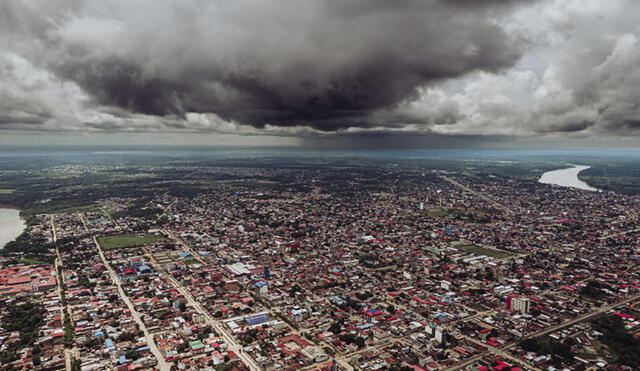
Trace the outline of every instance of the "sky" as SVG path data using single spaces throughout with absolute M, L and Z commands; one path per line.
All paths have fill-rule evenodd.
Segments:
M 636 0 L 288 0 L 201 0 L 60 0 L 0 1 L 0 144 L 48 145 L 97 144 L 289 145 L 346 148 L 548 148 L 637 147 L 640 142 L 640 5 Z

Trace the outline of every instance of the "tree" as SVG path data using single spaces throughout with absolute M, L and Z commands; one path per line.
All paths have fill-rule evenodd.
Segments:
M 341 324 L 339 322 L 335 322 L 329 327 L 329 331 L 335 334 L 337 334 L 341 332 L 341 328 L 342 328 Z
M 126 358 L 132 360 L 137 360 L 141 356 L 139 352 L 134 349 L 129 349 L 125 354 Z
M 617 316 L 611 316 L 598 319 L 594 324 L 594 329 L 603 334 L 599 340 L 609 348 L 616 356 L 615 362 L 620 365 L 630 366 L 634 369 L 640 369 L 640 340 L 635 338 L 625 329 L 625 325 L 621 318 Z
M 136 338 L 136 334 L 132 332 L 126 332 L 120 334 L 117 339 L 118 342 L 125 341 L 132 341 Z
M 89 348 L 93 348 L 99 345 L 101 340 L 95 337 L 93 337 L 86 341 L 83 346 Z
M 71 367 L 72 371 L 80 371 L 81 369 L 81 363 L 78 359 L 74 358 L 73 358 L 71 362 Z
M 14 361 L 19 359 L 19 354 L 14 351 L 3 351 L 5 352 L 0 352 L 0 364 L 7 364 Z

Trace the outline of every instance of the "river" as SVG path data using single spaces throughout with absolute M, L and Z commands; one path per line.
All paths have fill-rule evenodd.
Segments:
M 24 222 L 19 215 L 19 210 L 15 209 L 4 208 L 0 208 L 0 249 L 4 247 L 7 243 L 13 240 L 22 233 L 26 226 Z
M 590 186 L 578 178 L 578 174 L 582 171 L 590 168 L 591 166 L 572 165 L 572 167 L 568 168 L 550 171 L 543 173 L 541 177 L 538 181 L 545 184 L 550 184 L 580 189 L 590 191 L 601 191 L 598 189 Z

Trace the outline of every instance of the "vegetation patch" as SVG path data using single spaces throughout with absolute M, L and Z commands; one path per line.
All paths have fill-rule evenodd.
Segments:
M 560 366 L 564 363 L 571 363 L 573 360 L 573 356 L 570 346 L 552 338 L 547 336 L 540 337 L 523 340 L 520 345 L 524 350 L 540 354 L 546 354 L 552 356 L 552 363 L 557 366 Z
M 459 250 L 477 255 L 484 255 L 495 258 L 504 258 L 509 257 L 515 254 L 509 252 L 495 249 L 491 249 L 483 247 L 476 245 L 456 245 L 455 248 Z
M 434 209 L 430 210 L 426 210 L 426 214 L 429 216 L 434 217 L 443 217 L 452 215 L 452 213 L 450 210 L 446 209 Z
M 152 244 L 163 240 L 163 237 L 154 234 L 150 234 L 130 234 L 124 235 L 106 236 L 98 237 L 97 239 L 101 247 L 105 250 L 117 249 L 141 246 L 143 245 Z
M 440 209 L 427 209 L 419 212 L 423 213 L 430 217 L 443 218 L 447 218 L 474 223 L 487 223 L 491 222 L 493 216 L 500 215 L 502 211 L 492 208 L 465 209 L 453 208 L 444 208 Z
M 21 207 L 21 212 L 26 215 L 45 214 L 75 213 L 99 211 L 98 206 L 85 199 L 75 199 L 72 195 L 68 198 L 61 199 L 59 198 L 48 200 L 44 200 L 41 202 L 34 202 Z M 12 195 L 8 195 L 8 197 L 13 197 L 20 194 L 18 193 Z M 14 202 L 19 205 L 23 202 Z
M 585 297 L 595 300 L 601 300 L 609 295 L 603 290 L 603 285 L 595 281 L 589 281 L 585 287 L 581 289 L 580 294 Z
M 609 316 L 596 320 L 593 324 L 593 328 L 597 331 L 603 334 L 599 339 L 614 355 L 615 363 L 619 365 L 624 365 L 636 370 L 640 368 L 640 339 L 636 338 L 625 329 L 625 325 L 622 319 L 617 316 Z
M 0 254 L 7 256 L 15 254 L 20 254 L 20 258 L 25 259 L 34 259 L 39 261 L 50 262 L 54 261 L 52 252 L 55 247 L 43 234 L 31 234 L 28 228 L 14 240 L 7 243 L 4 248 L 0 250 Z
M 1 189 L 0 187 L 0 195 L 8 195 L 12 194 L 17 190 L 13 189 Z
M 193 258 L 189 258 L 191 259 L 184 260 L 184 262 L 187 266 L 195 264 L 199 264 L 200 263 L 197 259 Z
M 0 364 L 5 364 L 19 359 L 19 354 L 21 349 L 33 346 L 39 335 L 39 330 L 44 322 L 44 306 L 28 301 L 21 304 L 11 303 L 5 309 L 7 314 L 2 318 L 1 325 L 6 331 L 13 332 L 20 332 L 19 340 L 11 343 L 4 347 L 0 354 Z
M 46 264 L 45 263 L 45 262 L 41 260 L 36 258 L 26 257 L 18 257 L 17 259 L 16 257 L 17 262 L 21 264 L 32 265 Z

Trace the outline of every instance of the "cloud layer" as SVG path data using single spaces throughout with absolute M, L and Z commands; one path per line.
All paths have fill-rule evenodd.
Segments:
M 458 0 L 283 0 L 276 4 L 258 0 L 212 1 L 183 0 L 105 1 L 62 0 L 55 2 L 6 0 L 0 4 L 0 129 L 78 131 L 205 131 L 252 135 L 258 134 L 308 136 L 364 131 L 464 135 L 565 135 L 569 136 L 636 135 L 640 126 L 640 48 L 639 8 L 630 0 L 542 0 L 538 1 Z

